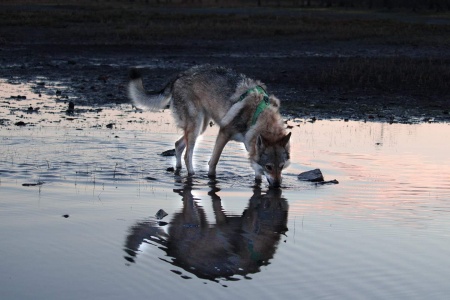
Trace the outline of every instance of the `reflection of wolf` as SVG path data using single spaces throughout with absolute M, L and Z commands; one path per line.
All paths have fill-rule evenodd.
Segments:
M 165 88 L 159 92 L 148 93 L 144 90 L 140 75 L 136 69 L 132 69 L 129 87 L 129 96 L 137 106 L 152 109 L 160 109 L 170 104 L 178 126 L 184 130 L 184 135 L 175 143 L 177 170 L 181 169 L 181 155 L 186 148 L 185 163 L 189 174 L 194 175 L 192 159 L 196 139 L 206 128 L 211 118 L 219 125 L 220 129 L 209 165 L 209 176 L 216 176 L 216 167 L 223 149 L 229 140 L 234 140 L 243 142 L 249 154 L 251 164 L 255 171 L 255 176 L 258 181 L 264 173 L 270 185 L 277 187 L 281 184 L 281 172 L 289 163 L 289 145 L 290 133 L 286 134 L 279 111 L 280 102 L 275 96 L 267 94 L 262 83 L 228 69 L 204 65 L 195 67 L 181 73 L 167 84 Z
M 216 225 L 209 224 L 202 208 L 197 205 L 191 193 L 191 187 L 185 187 L 180 193 L 183 197 L 183 209 L 172 218 L 166 235 L 155 221 L 140 222 L 131 228 L 126 241 L 125 250 L 130 256 L 124 257 L 129 261 L 134 262 L 139 248 L 142 243 L 147 243 L 160 245 L 172 259 L 171 264 L 178 266 L 200 278 L 215 280 L 219 278 L 228 278 L 236 274 L 243 275 L 259 272 L 262 265 L 268 265 L 274 254 L 281 235 L 287 231 L 287 223 L 288 205 L 286 200 L 281 197 L 281 190 L 269 190 L 267 194 L 262 195 L 259 189 L 255 191 L 254 195 L 250 198 L 248 207 L 241 216 L 229 216 L 223 211 L 220 198 L 214 193 L 210 193 L 216 220 Z

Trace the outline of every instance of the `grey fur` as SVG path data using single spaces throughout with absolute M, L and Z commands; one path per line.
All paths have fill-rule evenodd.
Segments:
M 208 65 L 200 65 L 180 73 L 171 80 L 162 91 L 149 93 L 145 91 L 139 73 L 133 71 L 128 89 L 129 95 L 135 105 L 153 110 L 161 109 L 170 104 L 177 125 L 184 130 L 184 135 L 175 143 L 176 149 L 177 169 L 181 169 L 181 156 L 186 147 L 185 161 L 189 174 L 194 174 L 192 159 L 196 139 L 206 128 L 211 119 L 221 127 L 210 162 L 209 175 L 215 177 L 215 169 L 223 148 L 230 139 L 243 142 L 250 154 L 250 160 L 258 178 L 264 173 L 268 179 L 270 184 L 278 185 L 282 182 L 279 174 L 276 179 L 271 180 L 258 164 L 259 150 L 256 146 L 256 137 L 263 136 L 266 143 L 264 150 L 280 145 L 289 155 L 289 136 L 282 146 L 279 141 L 286 135 L 279 112 L 279 100 L 272 95 L 268 97 L 271 105 L 260 115 L 255 125 L 250 123 L 257 106 L 262 99 L 262 95 L 251 93 L 240 102 L 239 97 L 248 90 L 259 85 L 266 88 L 261 82 L 254 80 L 227 68 Z

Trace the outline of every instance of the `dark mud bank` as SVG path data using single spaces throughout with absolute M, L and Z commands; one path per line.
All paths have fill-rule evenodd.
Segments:
M 364 67 L 373 68 L 381 57 L 359 58 L 354 56 L 343 58 L 341 54 L 354 52 L 353 45 L 346 45 L 347 52 L 331 53 L 332 47 L 325 48 L 313 43 L 309 46 L 303 43 L 299 48 L 298 43 L 254 40 L 220 42 L 184 40 L 163 42 L 142 46 L 93 46 L 31 45 L 4 46 L 1 50 L 1 59 L 0 76 L 7 79 L 9 83 L 26 83 L 32 81 L 39 81 L 43 92 L 70 98 L 77 105 L 97 105 L 128 102 L 126 91 L 128 76 L 128 69 L 132 66 L 142 66 L 144 75 L 144 84 L 149 90 L 161 88 L 172 75 L 193 65 L 208 63 L 230 67 L 266 83 L 270 92 L 276 94 L 282 101 L 282 111 L 287 117 L 318 118 L 334 118 L 354 120 L 377 120 L 389 122 L 420 122 L 449 121 L 450 98 L 445 83 L 437 83 L 435 88 L 411 82 L 405 83 L 387 82 L 388 78 L 383 79 L 379 82 L 373 82 L 370 76 L 364 77 L 365 72 Z M 404 64 L 402 72 L 407 76 L 408 64 L 419 64 L 426 58 L 399 58 L 398 62 L 392 57 L 389 63 L 394 65 L 399 62 Z M 444 80 L 450 63 L 443 52 L 441 57 Z M 66 89 L 46 88 L 46 81 L 60 83 Z M 377 52 L 383 52 L 382 46 Z M 379 64 L 387 62 L 383 59 Z

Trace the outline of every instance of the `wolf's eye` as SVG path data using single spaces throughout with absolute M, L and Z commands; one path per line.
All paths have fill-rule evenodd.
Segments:
M 272 171 L 273 169 L 272 165 L 267 164 L 266 166 L 265 164 L 265 168 L 269 171 Z

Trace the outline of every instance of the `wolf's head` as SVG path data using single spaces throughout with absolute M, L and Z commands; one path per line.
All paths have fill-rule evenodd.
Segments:
M 256 140 L 256 157 L 251 158 L 253 167 L 258 175 L 264 174 L 266 177 L 270 186 L 276 188 L 280 187 L 282 180 L 281 171 L 289 165 L 290 161 L 290 146 L 289 142 L 291 134 L 290 132 L 279 139 L 273 141 L 265 138 L 261 135 L 258 136 Z

